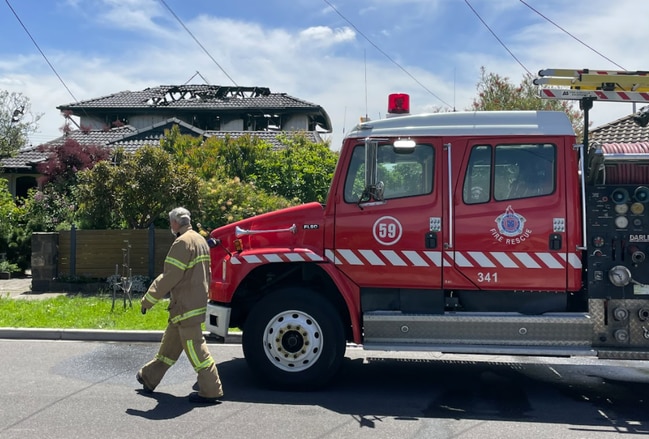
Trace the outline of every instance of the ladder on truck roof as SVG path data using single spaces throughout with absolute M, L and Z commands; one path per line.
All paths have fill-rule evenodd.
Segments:
M 584 131 L 583 146 L 581 150 L 581 168 L 582 179 L 586 181 L 585 170 L 586 164 L 584 154 L 588 152 L 588 177 L 589 183 L 593 183 L 597 178 L 597 174 L 605 159 L 621 161 L 637 160 L 637 154 L 626 154 L 630 151 L 625 151 L 621 154 L 605 154 L 602 150 L 590 151 L 588 141 L 589 113 L 594 101 L 625 102 L 649 102 L 649 71 L 619 71 L 579 69 L 545 69 L 538 72 L 538 78 L 534 79 L 533 84 L 541 86 L 555 86 L 551 88 L 539 88 L 539 96 L 543 99 L 580 100 L 580 109 L 584 111 Z M 582 217 L 584 249 L 586 245 L 586 216 Z M 585 213 L 585 188 L 582 183 L 582 208 Z
M 588 150 L 588 137 L 589 111 L 592 107 L 594 101 L 635 102 L 649 102 L 649 71 L 620 71 L 579 69 L 545 69 L 538 72 L 539 77 L 532 82 L 536 85 L 553 85 L 553 88 L 539 88 L 539 97 L 547 99 L 580 100 L 580 109 L 584 111 L 584 136 L 583 143 L 586 150 Z
M 622 92 L 645 92 L 649 91 L 649 72 L 643 71 L 636 71 L 632 72 L 622 71 L 593 71 L 586 69 L 579 70 L 561 69 L 545 69 L 538 72 L 539 78 L 534 79 L 534 84 L 539 85 L 566 86 L 574 90 L 599 90 L 609 92 L 619 91 Z

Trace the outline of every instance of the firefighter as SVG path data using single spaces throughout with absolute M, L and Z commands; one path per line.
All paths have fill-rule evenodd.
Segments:
M 144 314 L 170 292 L 169 320 L 156 356 L 139 370 L 136 376 L 137 381 L 142 384 L 144 392 L 150 393 L 157 387 L 166 372 L 178 359 L 183 350 L 197 374 L 198 391 L 189 394 L 189 401 L 195 403 L 216 404 L 223 395 L 222 386 L 215 363 L 208 349 L 200 325 L 204 321 L 210 281 L 210 261 L 209 248 L 204 238 L 192 229 L 190 213 L 186 208 L 178 207 L 169 212 L 169 217 L 172 234 L 176 237 L 164 261 L 164 271 L 153 282 L 141 301 L 141 310 Z

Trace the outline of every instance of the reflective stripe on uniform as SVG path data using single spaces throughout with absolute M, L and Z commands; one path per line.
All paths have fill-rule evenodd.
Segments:
M 165 262 L 178 268 L 184 271 L 197 265 L 203 262 L 210 262 L 210 257 L 207 253 L 206 255 L 200 255 L 190 261 L 186 264 L 179 260 L 169 256 L 165 257 Z
M 155 359 L 156 357 L 156 360 L 160 361 L 165 364 L 171 367 L 172 366 L 174 365 L 176 361 L 164 356 L 160 355 L 161 354 L 156 354 Z
M 160 299 L 155 298 L 155 297 L 148 292 L 147 292 L 143 298 L 154 305 L 158 303 Z
M 171 320 L 172 323 L 177 323 L 184 320 L 203 314 L 203 316 L 206 312 L 206 307 L 202 307 L 202 308 L 195 309 L 184 313 L 173 317 Z
M 210 262 L 210 257 L 207 253 L 206 255 L 200 255 L 198 256 L 193 260 L 188 263 L 187 268 L 192 268 L 197 265 L 203 262 Z
M 187 347 L 186 351 L 190 361 L 193 366 L 195 371 L 198 372 L 201 370 L 211 367 L 214 362 L 213 358 L 210 355 L 204 362 L 200 362 L 198 355 L 196 351 L 192 340 L 186 340 Z
M 183 271 L 187 269 L 187 264 L 185 264 L 181 261 L 177 259 L 167 256 L 165 259 L 165 263 L 167 263 L 176 267 Z

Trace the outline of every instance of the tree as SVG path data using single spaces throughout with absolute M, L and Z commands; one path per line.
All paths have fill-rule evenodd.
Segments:
M 296 199 L 303 203 L 314 201 L 325 202 L 329 188 L 338 159 L 338 153 L 330 150 L 328 143 L 315 142 L 309 141 L 304 134 L 300 133 L 289 136 L 282 132 L 278 137 L 284 147 L 274 151 L 258 161 L 254 179 L 256 186 L 266 191 L 290 200 Z
M 181 135 L 178 126 L 174 126 L 171 130 L 167 130 L 164 137 L 161 141 L 161 147 L 173 156 L 176 161 L 190 166 L 199 177 L 206 181 L 214 177 L 218 177 L 227 179 L 238 178 L 242 181 L 249 181 L 256 169 L 256 162 L 269 154 L 271 150 L 271 146 L 253 134 L 248 134 L 238 137 L 232 137 L 226 134 L 225 138 L 212 137 L 205 139 L 189 135 Z
M 79 219 L 85 227 L 97 228 L 103 226 L 119 227 L 123 225 L 135 229 L 147 228 L 151 224 L 158 221 L 162 224 L 168 225 L 167 212 L 176 206 L 183 206 L 192 211 L 198 210 L 200 180 L 187 165 L 176 163 L 168 153 L 156 146 L 146 146 L 131 154 L 127 154 L 120 151 L 115 155 L 117 166 L 102 164 L 80 174 L 77 195 L 79 206 Z M 108 217 L 102 219 L 102 213 Z
M 538 95 L 538 86 L 534 84 L 532 75 L 528 74 L 524 75 L 520 85 L 516 85 L 510 82 L 509 78 L 501 76 L 495 73 L 487 73 L 486 69 L 482 66 L 480 79 L 477 85 L 478 97 L 473 100 L 471 109 L 488 111 L 505 110 L 547 110 L 562 111 L 567 114 L 579 138 L 583 133 L 583 112 L 575 109 L 573 101 L 561 100 L 541 99 Z
M 89 170 L 83 171 L 78 174 L 78 182 L 76 192 L 78 203 L 78 220 L 80 228 L 87 229 L 112 229 L 121 228 L 124 223 L 124 218 L 120 216 L 118 200 L 115 187 L 117 171 L 116 167 L 109 161 L 102 161 Z
M 267 193 L 259 189 L 252 183 L 243 182 L 237 178 L 225 180 L 214 178 L 202 184 L 201 193 L 201 209 L 193 218 L 204 228 L 210 230 L 232 222 L 297 204 L 279 196 Z
M 29 99 L 20 93 L 4 91 L 0 89 L 0 158 L 10 157 L 28 144 L 28 136 L 36 131 L 38 127 L 38 121 L 42 115 L 35 115 L 31 113 L 31 105 Z
M 110 150 L 104 146 L 98 145 L 81 145 L 78 141 L 68 138 L 63 144 L 54 146 L 46 145 L 40 145 L 39 151 L 49 154 L 47 159 L 38 165 L 37 169 L 43 176 L 42 183 L 46 184 L 50 183 L 60 188 L 65 189 L 73 187 L 76 183 L 76 176 L 77 172 L 87 169 L 91 169 L 95 164 L 110 157 Z

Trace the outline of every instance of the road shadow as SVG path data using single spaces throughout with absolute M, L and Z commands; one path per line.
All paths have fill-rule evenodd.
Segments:
M 140 417 L 151 420 L 165 420 L 177 418 L 186 414 L 192 410 L 197 408 L 216 405 L 220 404 L 203 405 L 190 403 L 187 397 L 181 397 L 161 392 L 148 393 L 138 388 L 136 392 L 141 396 L 156 400 L 157 404 L 154 408 L 145 411 L 136 409 L 129 408 L 124 412 L 127 414 Z
M 227 401 L 305 405 L 317 405 L 338 413 L 350 415 L 363 427 L 371 427 L 385 417 L 404 420 L 415 420 L 426 418 L 469 419 L 491 421 L 526 422 L 571 425 L 573 430 L 588 432 L 611 432 L 643 434 L 649 433 L 648 415 L 649 411 L 649 375 L 644 383 L 605 378 L 616 373 L 610 370 L 597 373 L 598 368 L 566 365 L 436 360 L 409 360 L 381 359 L 368 362 L 362 359 L 354 360 L 346 358 L 341 372 L 329 387 L 312 392 L 270 390 L 253 377 L 243 359 L 235 359 L 218 364 L 226 389 Z

